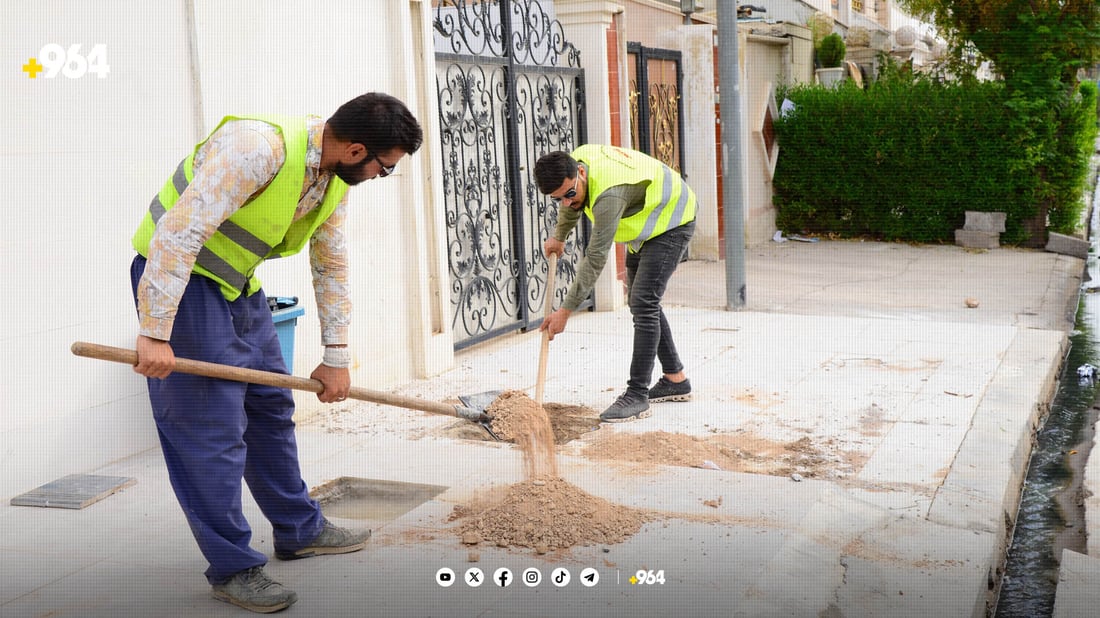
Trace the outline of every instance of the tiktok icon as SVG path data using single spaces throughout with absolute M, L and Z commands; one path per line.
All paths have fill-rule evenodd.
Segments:
M 556 587 L 563 587 L 569 584 L 571 577 L 570 573 L 566 568 L 558 567 L 552 571 L 551 580 Z

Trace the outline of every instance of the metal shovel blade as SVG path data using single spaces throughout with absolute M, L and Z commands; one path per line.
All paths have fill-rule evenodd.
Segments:
M 459 396 L 459 400 L 467 407 L 473 409 L 484 412 L 503 392 L 495 389 L 494 391 L 487 391 L 479 393 Z
M 466 395 L 459 395 L 460 402 L 467 408 L 481 412 L 483 417 L 487 408 L 501 395 L 502 391 L 496 390 Z M 502 440 L 492 431 L 489 420 L 481 420 L 476 422 L 485 429 L 488 434 L 497 441 Z

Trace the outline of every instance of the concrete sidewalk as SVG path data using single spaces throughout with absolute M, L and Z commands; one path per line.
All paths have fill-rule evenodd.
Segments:
M 664 516 L 624 543 L 539 556 L 528 550 L 481 547 L 479 562 L 472 565 L 446 517 L 477 490 L 522 480 L 519 452 L 510 445 L 448 437 L 455 420 L 364 403 L 334 407 L 299 422 L 303 472 L 311 487 L 341 476 L 441 485 L 443 493 L 400 516 L 355 522 L 375 529 L 373 543 L 357 554 L 269 564 L 268 573 L 300 594 L 288 613 L 307 616 L 982 616 L 1005 549 L 1035 424 L 1054 390 L 1085 264 L 1081 259 L 1009 248 L 977 253 L 950 246 L 928 247 L 855 242 L 785 243 L 747 249 L 748 307 L 726 312 L 723 263 L 688 262 L 675 274 L 665 303 L 695 394 L 692 402 L 655 404 L 652 417 L 595 430 L 560 448 L 561 476 L 581 489 L 617 503 L 660 511 Z M 159 452 L 154 449 L 87 473 L 136 477 L 138 484 L 78 512 L 0 505 L 0 616 L 227 616 L 247 613 L 212 599 L 202 573 L 205 566 L 169 487 Z M 577 314 L 551 345 L 546 401 L 603 409 L 624 389 L 632 338 L 629 312 Z M 741 437 L 778 448 L 798 443 L 814 464 L 799 483 L 788 474 L 750 473 L 592 459 L 583 449 L 613 435 L 659 431 L 699 437 Z M 438 400 L 491 389 L 533 389 L 539 348 L 537 332 L 506 337 L 458 354 L 456 368 L 435 378 L 402 385 L 397 392 Z M 540 568 L 544 579 L 540 586 L 436 585 L 437 569 L 449 567 L 461 577 L 473 565 L 483 570 Z M 246 494 L 255 547 L 270 554 L 270 527 Z M 638 569 L 664 570 L 664 585 L 634 585 L 627 581 Z M 573 581 L 560 589 L 547 580 L 558 566 L 571 570 Z M 598 569 L 598 585 L 582 587 L 578 575 L 586 566 Z

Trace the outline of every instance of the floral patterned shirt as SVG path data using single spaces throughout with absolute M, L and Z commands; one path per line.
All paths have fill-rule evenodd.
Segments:
M 237 120 L 224 123 L 195 154 L 193 179 L 173 207 L 162 216 L 150 241 L 148 261 L 137 291 L 140 335 L 169 341 L 179 301 L 189 280 L 199 251 L 220 225 L 272 181 L 286 160 L 284 139 L 273 125 L 258 120 Z M 309 255 L 321 328 L 323 345 L 346 344 L 351 308 L 348 286 L 347 240 L 344 228 L 347 215 L 346 194 L 332 214 L 314 233 L 309 243 Z M 310 116 L 306 121 L 308 136 L 305 179 L 294 218 L 298 220 L 320 205 L 333 173 L 320 168 L 324 120 Z

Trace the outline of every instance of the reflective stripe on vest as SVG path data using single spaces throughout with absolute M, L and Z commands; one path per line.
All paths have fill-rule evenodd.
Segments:
M 248 278 L 236 270 L 226 261 L 204 246 L 200 250 L 196 258 L 196 263 L 225 281 L 235 288 L 242 291 L 247 288 Z M 227 219 L 218 227 L 217 231 L 255 255 L 262 260 L 274 248 L 232 221 Z M 185 172 L 186 158 L 181 161 L 172 177 L 172 182 L 177 194 L 181 195 L 189 185 Z M 154 226 L 167 211 L 157 193 L 149 205 L 149 213 Z
M 644 242 L 671 229 L 691 222 L 695 219 L 696 201 L 694 193 L 682 177 L 660 161 L 640 152 L 604 145 L 585 145 L 573 150 L 572 157 L 588 166 L 588 197 L 584 212 L 591 220 L 595 220 L 591 207 L 605 190 L 614 186 L 647 182 L 645 203 L 641 211 L 620 220 L 614 241 L 627 243 L 630 252 L 637 252 Z

